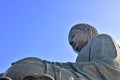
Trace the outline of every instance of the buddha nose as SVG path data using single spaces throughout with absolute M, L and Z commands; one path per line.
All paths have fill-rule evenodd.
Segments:
M 70 44 L 72 47 L 75 47 L 76 43 L 73 41 L 71 41 Z

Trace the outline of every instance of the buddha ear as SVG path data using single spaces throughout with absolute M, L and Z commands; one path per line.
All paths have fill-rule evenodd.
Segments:
M 0 77 L 0 80 L 13 80 L 11 78 L 7 77 Z

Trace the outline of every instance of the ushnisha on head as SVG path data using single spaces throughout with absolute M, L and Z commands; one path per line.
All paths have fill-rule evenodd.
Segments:
M 77 52 L 77 53 L 80 52 L 81 49 L 94 37 L 98 35 L 98 33 L 96 29 L 97 28 L 95 28 L 92 26 L 88 24 L 82 23 L 80 24 L 78 24 L 72 27 L 69 33 L 68 40 L 69 40 L 69 44 L 72 46 L 73 50 Z

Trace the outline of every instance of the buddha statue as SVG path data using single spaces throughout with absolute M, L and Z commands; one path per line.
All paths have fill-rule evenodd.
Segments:
M 98 34 L 97 30 L 92 26 L 88 24 L 82 23 L 80 24 L 78 24 L 72 27 L 69 33 L 68 38 L 69 42 L 73 49 L 78 55 L 76 62 L 66 62 L 68 63 L 52 62 L 48 61 L 37 58 L 31 57 L 25 58 L 21 60 L 14 62 L 11 66 L 3 75 L 0 79 L 1 80 L 6 80 L 2 78 L 10 77 L 9 78 L 8 80 L 10 80 L 10 78 L 13 80 L 120 80 L 120 50 L 119 46 L 113 39 L 110 35 L 106 34 Z

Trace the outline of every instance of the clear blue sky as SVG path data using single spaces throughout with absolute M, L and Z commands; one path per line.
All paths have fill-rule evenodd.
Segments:
M 59 62 L 75 62 L 77 56 L 68 43 L 68 35 L 70 28 L 74 25 L 78 23 L 86 23 L 90 24 L 94 26 L 98 29 L 99 33 L 105 33 L 110 34 L 119 44 L 120 42 L 120 0 L 0 0 L 0 56 L 0 73 L 5 72 L 8 67 L 10 67 L 11 63 L 23 58 L 28 57 L 37 57 L 45 60 Z

